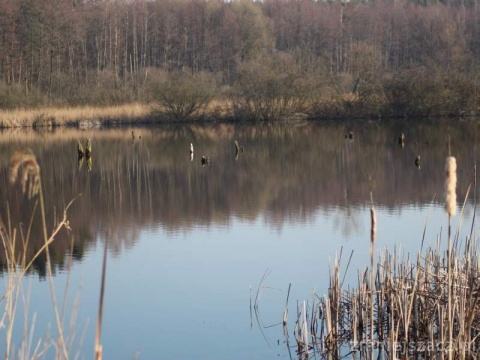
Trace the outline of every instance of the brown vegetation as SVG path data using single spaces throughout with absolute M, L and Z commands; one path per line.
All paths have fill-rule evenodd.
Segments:
M 60 232 L 70 230 L 67 214 L 67 210 L 70 204 L 66 206 L 62 216 L 55 219 L 55 224 L 49 233 L 46 222 L 45 207 L 41 180 L 42 176 L 40 167 L 35 156 L 30 150 L 26 151 L 15 151 L 11 157 L 9 169 L 9 185 L 14 192 L 15 186 L 19 191 L 20 198 L 29 202 L 35 202 L 31 215 L 31 221 L 36 217 L 40 217 L 41 231 L 37 233 L 32 233 L 32 221 L 28 225 L 27 231 L 24 233 L 22 229 L 23 224 L 17 222 L 10 217 L 9 206 L 7 202 L 7 216 L 0 216 L 0 236 L 2 247 L 1 257 L 5 260 L 5 267 L 1 269 L 7 284 L 1 298 L 3 306 L 0 318 L 0 327 L 5 330 L 5 340 L 4 353 L 6 359 L 16 358 L 16 352 L 24 357 L 33 359 L 42 356 L 51 348 L 55 349 L 56 357 L 60 359 L 69 359 L 68 341 L 72 339 L 72 334 L 67 338 L 67 329 L 64 310 L 65 304 L 65 297 L 62 306 L 58 303 L 53 281 L 53 266 L 50 255 L 50 247 Z M 44 259 L 44 270 L 48 276 L 55 319 L 56 335 L 50 339 L 40 339 L 32 349 L 34 321 L 29 321 L 28 311 L 28 291 L 23 287 L 24 276 L 34 268 L 38 259 Z M 23 338 L 16 344 L 12 337 L 15 324 L 22 308 L 24 319 L 24 329 Z M 38 238 L 37 242 L 31 239 Z
M 371 220 L 370 267 L 359 273 L 356 287 L 344 286 L 340 271 L 340 261 L 337 257 L 330 275 L 329 291 L 323 298 L 316 296 L 310 306 L 297 307 L 294 335 L 297 353 L 300 359 L 309 359 L 312 355 L 327 358 L 339 359 L 346 353 L 372 359 L 376 357 L 399 358 L 419 357 L 424 358 L 473 359 L 478 357 L 478 328 L 480 324 L 480 291 L 478 253 L 480 243 L 474 236 L 475 214 L 472 220 L 471 231 L 463 243 L 459 238 L 458 232 L 453 235 L 451 231 L 451 217 L 455 214 L 457 205 L 456 189 L 457 177 L 456 159 L 448 155 L 445 166 L 445 208 L 448 221 L 447 247 L 438 237 L 436 248 L 423 249 L 425 231 L 416 257 L 410 255 L 402 256 L 400 252 L 385 250 L 381 252 L 376 264 L 374 258 L 374 248 L 376 229 L 376 218 L 372 200 Z M 286 318 L 284 314 L 284 330 L 287 346 L 290 347 Z M 475 172 L 468 185 L 467 196 L 470 188 L 476 184 Z M 463 219 L 463 208 L 459 218 Z
M 297 309 L 294 334 L 295 344 L 286 343 L 296 349 L 300 360 L 315 356 L 337 359 L 349 353 L 365 358 L 371 358 L 372 351 L 389 359 L 416 356 L 424 358 L 450 358 L 473 359 L 478 357 L 478 345 L 477 329 L 480 324 L 479 288 L 478 243 L 471 242 L 469 249 L 454 248 L 449 261 L 449 253 L 439 248 L 430 248 L 418 253 L 417 257 L 403 256 L 396 252 L 385 251 L 381 253 L 374 267 L 359 272 L 357 284 L 349 284 L 348 290 L 342 283 L 343 276 L 340 272 L 340 263 L 337 258 L 331 275 L 328 293 L 323 297 L 316 297 L 312 303 Z M 375 279 L 372 287 L 369 281 L 370 275 Z
M 26 109 L 0 110 L 0 128 L 27 127 L 51 126 L 76 125 L 74 126 L 87 127 L 98 126 L 106 123 L 113 122 L 117 123 L 122 122 L 126 123 L 146 121 L 151 115 L 151 108 L 145 105 L 137 103 L 119 106 L 103 107 L 99 108 L 90 106 L 70 108 L 48 108 Z
M 300 113 L 312 118 L 399 116 L 454 116 L 476 114 L 479 110 L 479 9 L 475 2 L 406 0 L 365 2 L 360 1 L 338 2 L 305 0 L 227 1 L 175 1 L 153 0 L 104 2 L 60 0 L 44 4 L 20 0 L 9 0 L 0 2 L 0 109 L 91 106 L 96 108 L 122 104 L 156 102 L 167 117 L 178 119 L 204 118 L 218 115 L 200 111 L 212 97 L 232 103 L 232 112 L 222 115 L 227 118 L 268 119 L 288 118 Z M 55 122 L 48 113 L 36 118 L 38 124 Z M 196 93 L 197 101 L 187 100 L 188 96 Z M 4 124 L 19 124 L 16 119 Z

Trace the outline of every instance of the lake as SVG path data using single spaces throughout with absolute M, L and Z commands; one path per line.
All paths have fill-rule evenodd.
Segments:
M 377 214 L 377 251 L 396 248 L 405 253 L 419 251 L 424 231 L 426 246 L 446 239 L 447 216 L 444 211 L 444 165 L 449 152 L 458 159 L 458 204 L 465 202 L 464 216 L 456 215 L 452 223 L 462 239 L 471 231 L 476 191 L 469 189 L 477 162 L 479 121 L 439 120 L 377 121 L 239 124 L 174 124 L 145 128 L 76 129 L 4 130 L 0 133 L 0 214 L 6 234 L 16 229 L 17 242 L 28 238 L 27 259 L 44 245 L 37 196 L 27 200 L 18 186 L 9 185 L 10 158 L 15 150 L 31 148 L 41 168 L 47 228 L 50 233 L 70 201 L 74 200 L 67 213 L 71 231 L 61 230 L 49 248 L 54 274 L 49 278 L 46 255 L 39 256 L 23 279 L 12 328 L 12 357 L 35 353 L 38 342 L 44 358 L 55 358 L 56 350 L 50 344 L 58 339 L 52 296 L 53 287 L 69 353 L 72 358 L 93 358 L 104 246 L 108 248 L 102 336 L 104 359 L 259 359 L 290 358 L 281 323 L 290 284 L 288 328 L 293 332 L 297 303 L 328 291 L 330 264 L 342 253 L 343 270 L 353 251 L 345 282 L 354 286 L 358 273 L 369 264 L 370 218 L 371 194 Z M 92 143 L 91 159 L 77 159 L 77 140 L 84 144 L 88 137 Z M 0 259 L 3 280 L 0 292 L 4 294 L 8 285 L 7 258 L 2 244 Z M 0 348 L 6 348 L 6 327 L 0 330 Z M 405 145 L 400 147 L 399 134 L 405 133 Z M 236 153 L 235 139 L 244 150 Z M 190 143 L 194 148 L 193 159 L 190 154 Z M 202 165 L 201 156 L 210 158 Z M 256 301 L 258 312 L 251 307 Z

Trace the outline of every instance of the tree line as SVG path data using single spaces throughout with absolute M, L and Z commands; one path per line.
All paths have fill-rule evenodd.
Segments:
M 0 3 L 0 108 L 11 108 L 44 106 L 109 105 L 138 101 L 148 103 L 158 101 L 177 119 L 188 118 L 213 98 L 231 102 L 233 116 L 263 119 L 278 118 L 300 113 L 312 117 L 364 116 L 414 116 L 459 115 L 476 113 L 479 108 L 478 90 L 480 63 L 479 11 L 476 0 L 385 0 L 363 1 L 266 0 L 262 1 L 240 0 L 227 1 L 217 0 L 5 0 Z

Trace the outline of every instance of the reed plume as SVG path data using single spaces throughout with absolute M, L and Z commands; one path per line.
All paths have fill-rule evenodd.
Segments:
M 455 157 L 449 156 L 446 160 L 445 170 L 446 174 L 445 186 L 446 196 L 445 208 L 449 216 L 455 216 L 457 208 L 456 193 L 456 189 L 457 177 L 456 172 L 457 166 Z
M 457 166 L 455 157 L 451 156 L 448 156 L 445 165 L 445 176 L 446 174 L 445 183 L 445 209 L 448 215 L 448 257 L 447 261 L 448 289 L 448 330 L 449 342 L 452 343 L 453 339 L 453 331 L 454 333 L 453 324 L 454 314 L 452 297 L 453 293 L 452 282 L 453 284 L 453 261 L 451 231 L 451 219 L 456 213 L 457 208 L 456 193 L 456 187 L 457 179 L 456 170 Z M 453 352 L 450 346 L 448 353 L 448 358 L 449 360 L 453 359 Z
M 22 189 L 22 193 L 27 195 L 29 199 L 38 194 L 40 189 L 40 168 L 35 156 L 29 149 L 25 151 L 15 151 L 11 157 L 9 173 L 10 173 L 9 180 L 12 185 L 19 183 Z
M 374 244 L 376 239 L 377 225 L 376 216 L 376 212 L 374 207 L 372 203 L 372 205 L 370 210 L 371 216 L 371 243 Z
M 457 170 L 456 160 L 454 156 L 450 156 L 446 158 L 445 170 L 446 174 L 445 187 L 446 196 L 445 203 L 445 209 L 449 216 L 453 216 L 456 214 L 457 206 L 456 189 L 457 179 L 456 168 Z

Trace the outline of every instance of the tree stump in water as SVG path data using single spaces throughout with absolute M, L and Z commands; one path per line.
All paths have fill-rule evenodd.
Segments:
M 87 138 L 85 154 L 87 158 L 91 156 L 91 142 L 90 138 Z
M 77 141 L 77 145 L 78 157 L 79 159 L 84 157 L 85 155 L 85 153 L 82 145 L 78 139 Z
M 202 156 L 201 161 L 202 166 L 208 165 L 210 162 L 210 158 L 205 156 Z

